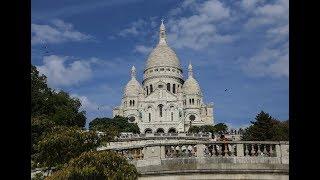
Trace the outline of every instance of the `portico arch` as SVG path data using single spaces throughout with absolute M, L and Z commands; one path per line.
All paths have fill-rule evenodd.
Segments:
M 152 133 L 152 129 L 148 128 L 146 128 L 144 132 L 145 134 L 150 133 Z
M 170 128 L 168 131 L 168 133 L 176 133 L 176 129 L 174 128 Z
M 156 133 L 164 133 L 164 129 L 162 128 L 158 128 L 156 131 Z

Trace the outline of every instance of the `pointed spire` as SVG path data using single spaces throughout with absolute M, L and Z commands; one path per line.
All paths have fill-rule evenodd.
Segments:
M 136 77 L 136 70 L 135 66 L 132 66 L 131 71 L 131 77 L 134 78 Z
M 159 36 L 159 44 L 167 44 L 166 39 L 166 31 L 164 23 L 163 24 L 164 19 L 161 19 L 160 31 Z
M 190 60 L 189 62 L 188 71 L 188 75 L 189 77 L 193 77 L 193 70 L 192 65 Z

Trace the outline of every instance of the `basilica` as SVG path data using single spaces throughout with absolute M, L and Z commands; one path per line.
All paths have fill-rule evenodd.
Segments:
M 193 68 L 190 62 L 188 68 L 188 77 L 185 81 L 183 78 L 183 71 L 181 67 L 180 62 L 176 54 L 168 45 L 166 38 L 166 30 L 162 20 L 160 28 L 158 45 L 153 49 L 148 58 L 144 69 L 142 86 L 136 77 L 136 70 L 134 65 L 131 70 L 131 79 L 127 84 L 124 89 L 121 105 L 113 109 L 113 116 L 119 116 L 128 117 L 130 123 L 137 123 L 140 129 L 141 133 L 163 133 L 186 132 L 190 126 L 214 125 L 213 109 L 213 105 L 204 103 L 200 86 L 193 74 Z

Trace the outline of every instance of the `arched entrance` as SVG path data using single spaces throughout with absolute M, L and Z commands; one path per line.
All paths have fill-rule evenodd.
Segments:
M 146 128 L 144 132 L 146 133 L 144 134 L 151 133 L 152 133 L 152 129 L 148 128 L 147 129 Z
M 168 133 L 176 133 L 176 129 L 174 128 L 170 128 L 168 131 Z
M 162 128 L 158 128 L 156 131 L 156 133 L 164 133 L 164 129 Z

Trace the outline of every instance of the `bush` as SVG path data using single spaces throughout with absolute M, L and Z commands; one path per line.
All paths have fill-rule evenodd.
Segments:
M 93 151 L 89 152 L 85 152 L 78 157 L 73 159 L 61 170 L 57 171 L 47 178 L 48 180 L 65 179 L 75 179 L 79 180 L 96 179 L 127 179 L 129 180 L 138 178 L 138 173 L 134 165 L 128 163 L 125 159 L 114 152 L 108 151 Z
M 44 175 L 40 172 L 38 174 L 37 172 L 31 180 L 44 180 L 45 179 Z

